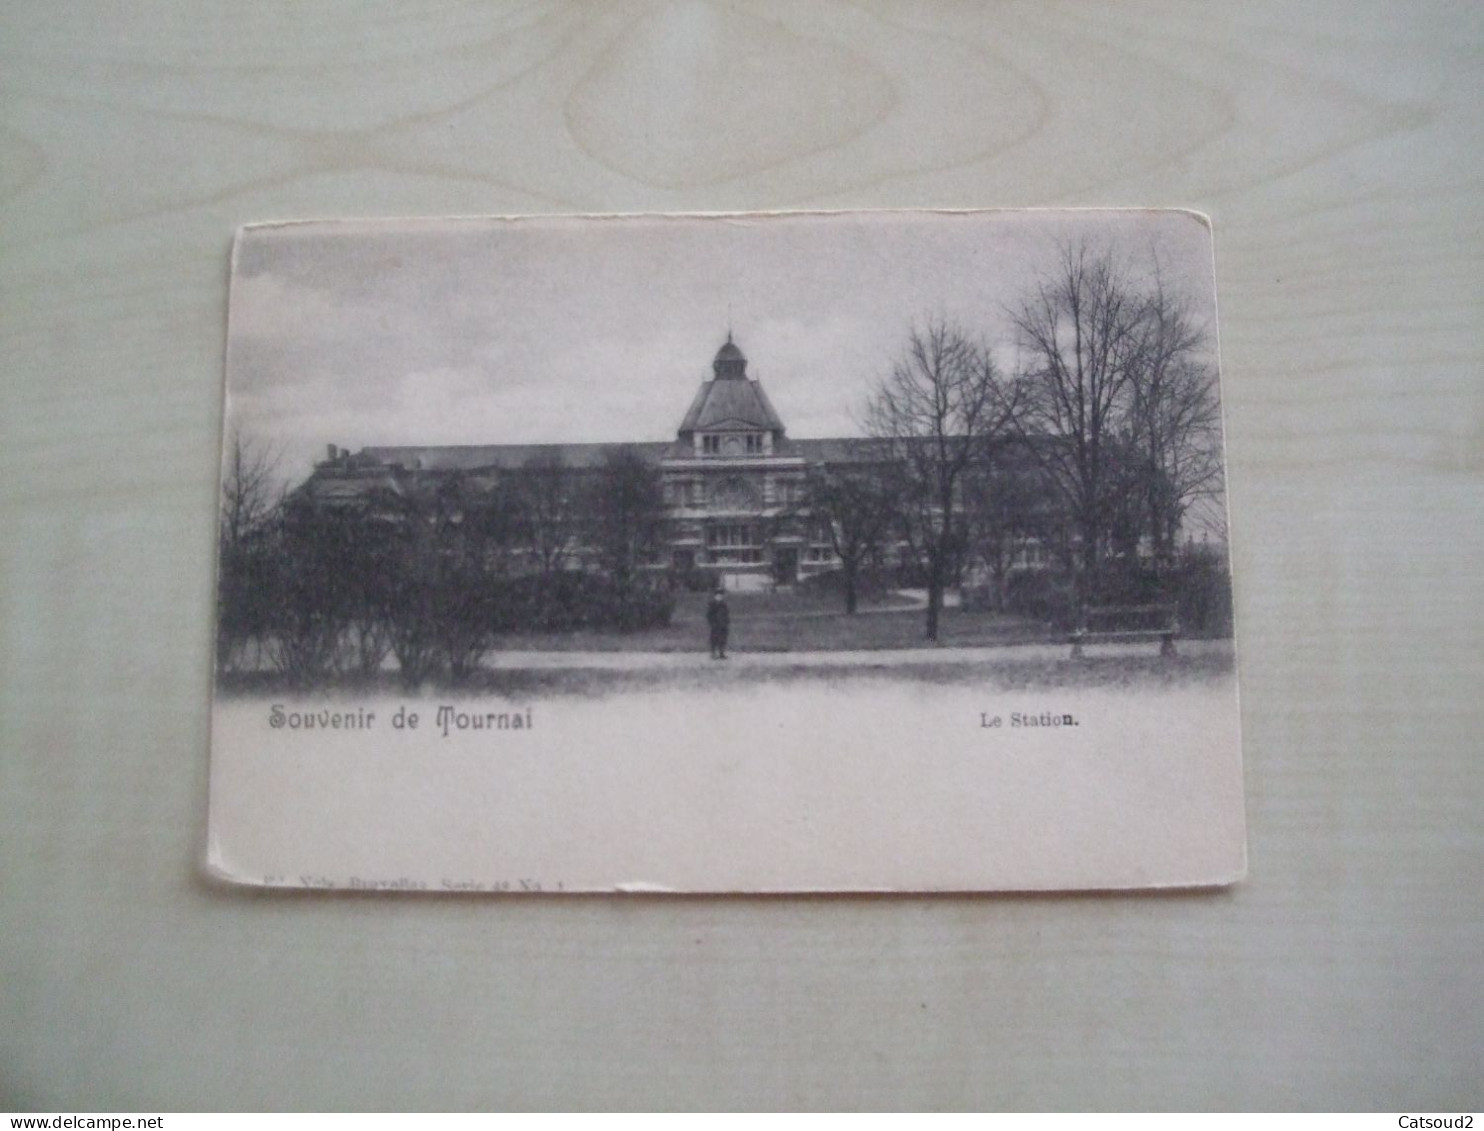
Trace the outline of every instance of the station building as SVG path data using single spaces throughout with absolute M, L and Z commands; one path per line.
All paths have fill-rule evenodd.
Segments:
M 811 467 L 867 464 L 873 459 L 869 442 L 861 438 L 793 440 L 760 383 L 747 374 L 747 358 L 728 333 L 671 441 L 629 443 L 395 447 L 369 447 L 354 453 L 333 446 L 301 490 L 306 498 L 324 505 L 352 505 L 378 491 L 405 494 L 438 479 L 460 474 L 487 487 L 502 479 L 558 469 L 576 482 L 600 474 L 612 457 L 626 449 L 657 469 L 664 501 L 663 548 L 650 566 L 740 589 L 789 584 L 839 567 L 828 534 L 804 510 L 806 480 Z M 580 568 L 585 552 L 579 544 L 569 559 Z

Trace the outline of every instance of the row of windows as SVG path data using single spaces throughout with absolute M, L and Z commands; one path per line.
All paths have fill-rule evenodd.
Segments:
M 708 551 L 706 557 L 710 564 L 740 565 L 745 564 L 760 564 L 763 560 L 763 552 L 759 549 L 721 549 Z
M 702 453 L 709 456 L 726 455 L 754 455 L 763 454 L 765 450 L 764 434 L 760 433 L 748 433 L 743 435 L 733 434 L 724 435 L 706 434 L 702 436 Z
M 705 561 L 712 565 L 731 564 L 760 564 L 768 559 L 761 548 L 744 548 L 709 548 L 705 555 Z M 827 547 L 814 547 L 805 552 L 802 559 L 809 563 L 833 563 L 835 559 L 834 551 Z
M 762 545 L 765 540 L 756 526 L 749 524 L 731 523 L 727 524 L 708 524 L 705 528 L 705 543 L 708 548 L 733 547 L 748 547 Z M 830 535 L 827 527 L 821 527 L 813 533 L 813 541 L 817 544 L 810 552 L 815 556 L 815 560 L 827 560 L 834 554 L 829 545 Z M 823 559 L 818 558 L 820 554 L 826 555 Z
M 749 547 L 757 544 L 756 532 L 754 527 L 744 524 L 709 525 L 706 529 L 706 544 L 708 548 L 733 547 Z
M 703 481 L 669 482 L 664 489 L 667 504 L 673 506 L 701 507 L 706 505 L 708 500 L 707 484 Z M 801 481 L 769 478 L 763 481 L 763 500 L 765 505 L 786 505 L 801 502 L 804 496 L 804 485 Z

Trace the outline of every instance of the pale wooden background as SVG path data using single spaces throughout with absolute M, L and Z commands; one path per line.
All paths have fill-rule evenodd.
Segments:
M 62 3 L 8 3 L 0 14 L 0 963 L 0 1107 L 149 1109 L 237 1106 L 1375 1107 L 1394 1110 L 1480 1107 L 1484 1056 L 1484 836 L 1480 820 L 1484 709 L 1484 341 L 1481 337 L 1484 7 L 1474 4 L 906 4 Z M 1141 898 L 507 901 L 271 897 L 215 892 L 195 876 L 204 799 L 210 593 L 227 245 L 239 222 L 283 217 L 528 211 L 1051 204 L 1185 205 L 1210 211 L 1217 226 L 1253 863 L 1250 882 L 1229 894 Z

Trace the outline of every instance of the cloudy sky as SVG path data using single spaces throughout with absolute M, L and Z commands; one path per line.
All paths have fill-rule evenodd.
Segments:
M 1013 365 L 1014 346 L 1005 312 L 1050 272 L 1061 244 L 1081 239 L 1116 252 L 1141 279 L 1158 270 L 1214 328 L 1212 261 L 1208 228 L 1188 214 L 1129 211 L 825 216 L 328 222 L 247 229 L 238 241 L 230 304 L 227 393 L 228 428 L 278 452 L 280 475 L 297 482 L 327 446 L 670 440 L 729 325 L 793 437 L 854 435 L 863 402 L 897 357 L 914 321 L 945 317 L 984 337 Z

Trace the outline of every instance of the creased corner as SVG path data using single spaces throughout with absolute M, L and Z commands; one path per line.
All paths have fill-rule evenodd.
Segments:
M 228 863 L 224 856 L 220 844 L 215 835 L 209 833 L 205 854 L 201 861 L 200 866 L 203 877 L 212 884 L 235 887 L 254 886 L 263 886 L 264 882 L 261 877 L 245 875 L 241 870 Z

